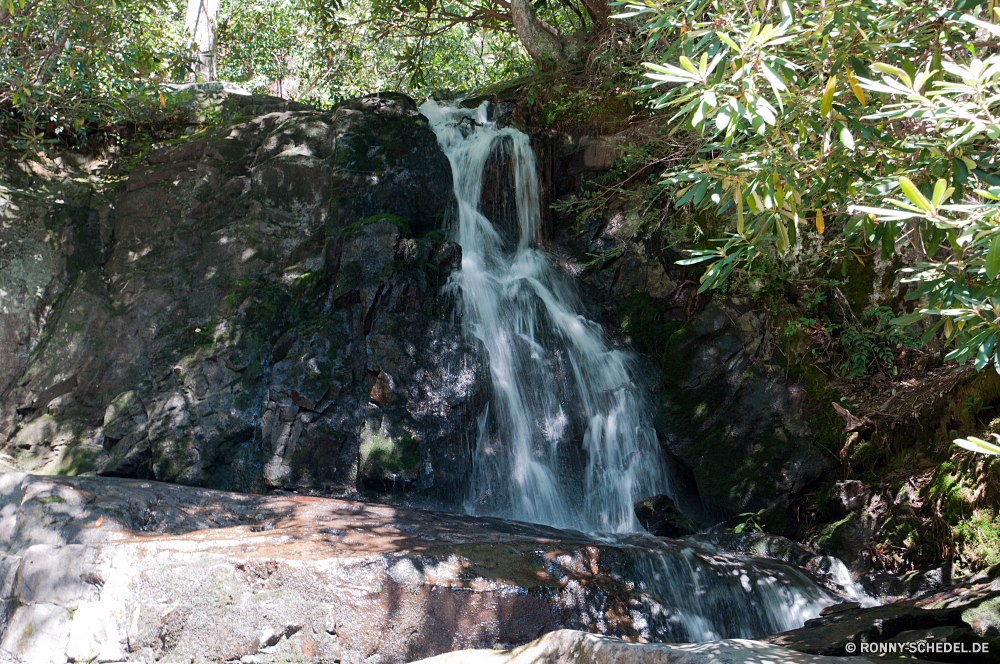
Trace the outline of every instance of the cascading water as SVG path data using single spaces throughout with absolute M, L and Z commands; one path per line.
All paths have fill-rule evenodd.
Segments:
M 467 506 L 471 512 L 588 531 L 592 536 L 620 549 L 638 581 L 649 620 L 648 639 L 660 641 L 698 641 L 736 637 L 751 638 L 799 627 L 823 608 L 842 599 L 798 567 L 693 541 L 684 543 L 626 534 L 640 529 L 633 512 L 633 500 L 671 490 L 644 396 L 634 385 L 630 354 L 609 346 L 598 324 L 585 319 L 574 287 L 539 246 L 540 224 L 539 188 L 534 156 L 525 133 L 490 122 L 488 103 L 470 109 L 430 99 L 421 106 L 452 166 L 459 218 L 454 234 L 463 251 L 462 269 L 453 276 L 450 286 L 461 299 L 464 328 L 485 347 L 491 372 L 492 394 L 487 411 L 482 415 L 474 462 L 472 495 Z M 505 218 L 488 219 L 481 206 L 484 172 L 490 164 L 512 167 L 517 224 Z
M 646 399 L 638 394 L 631 372 L 631 354 L 609 346 L 599 325 L 577 313 L 581 308 L 573 285 L 538 245 L 541 220 L 535 158 L 526 134 L 488 121 L 488 103 L 470 109 L 443 105 L 432 99 L 420 106 L 452 166 L 459 216 L 456 238 L 463 251 L 462 269 L 454 275 L 451 284 L 460 296 L 466 330 L 483 344 L 489 359 L 493 392 L 487 413 L 483 414 L 475 456 L 470 511 L 567 528 L 608 532 L 631 532 L 638 528 L 632 501 L 670 490 Z M 513 168 L 516 197 L 516 229 L 507 233 L 480 210 L 484 169 L 489 159 L 497 154 Z

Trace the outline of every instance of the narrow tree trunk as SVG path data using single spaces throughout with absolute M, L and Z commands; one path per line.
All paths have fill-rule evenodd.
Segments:
M 517 34 L 529 55 L 538 63 L 542 65 L 560 67 L 566 65 L 567 61 L 563 53 L 563 45 L 556 31 L 546 23 L 537 17 L 533 8 L 528 0 L 510 0 L 510 15 Z
M 216 50 L 217 16 L 221 0 L 188 0 L 186 20 L 185 26 L 191 46 L 192 54 L 195 61 L 192 68 L 194 80 L 199 82 L 216 80 Z

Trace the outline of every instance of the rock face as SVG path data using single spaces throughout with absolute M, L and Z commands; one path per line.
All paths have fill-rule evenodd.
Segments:
M 191 136 L 156 146 L 118 189 L 107 195 L 64 183 L 42 196 L 12 176 L 0 199 L 0 301 L 0 436 L 20 469 L 151 479 L 234 490 L 295 489 L 333 493 L 410 488 L 454 502 L 463 492 L 469 435 L 484 398 L 484 369 L 475 348 L 465 341 L 439 293 L 445 278 L 461 264 L 461 250 L 437 231 L 454 211 L 450 166 L 412 100 L 399 95 L 371 96 L 323 113 L 269 97 L 235 95 L 212 89 L 215 107 L 227 120 Z
M 634 509 L 637 517 L 642 526 L 652 535 L 660 537 L 680 537 L 696 533 L 698 529 L 695 523 L 681 513 L 676 504 L 668 495 L 657 495 L 635 503 Z
M 760 637 L 781 624 L 794 626 L 838 600 L 793 567 L 762 558 L 730 555 L 715 546 L 701 549 L 695 540 L 666 550 L 653 539 L 594 540 L 583 534 L 502 520 L 295 495 L 253 496 L 138 480 L 92 477 L 45 477 L 0 473 L 0 584 L 0 649 L 34 664 L 73 661 L 196 661 L 323 662 L 396 664 L 461 649 L 519 646 L 554 630 L 568 628 L 646 641 L 668 639 L 682 623 L 708 625 L 724 637 L 747 630 Z M 773 589 L 748 600 L 746 583 Z M 782 596 L 788 605 L 775 604 L 771 618 L 764 615 L 769 603 Z M 674 559 L 656 568 L 652 561 Z M 701 616 L 685 611 L 697 606 Z
M 805 386 L 789 380 L 771 362 L 772 347 L 766 313 L 757 312 L 750 301 L 731 300 L 724 305 L 710 304 L 668 337 L 663 355 L 663 389 L 656 425 L 666 448 L 692 471 L 705 512 L 718 518 L 757 510 L 785 496 L 798 494 L 831 467 L 831 457 L 812 442 L 812 432 L 803 411 L 807 396 Z

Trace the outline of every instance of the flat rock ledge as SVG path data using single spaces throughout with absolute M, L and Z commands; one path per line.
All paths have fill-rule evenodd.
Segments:
M 558 630 L 547 634 L 529 644 L 507 651 L 466 650 L 449 653 L 422 660 L 417 664 L 846 664 L 870 664 L 870 660 L 853 657 L 830 657 L 805 654 L 755 640 L 731 639 L 695 644 L 640 644 L 574 630 Z
M 666 639 L 691 590 L 681 577 L 669 577 L 681 595 L 653 594 L 645 582 L 656 573 L 647 556 L 674 547 L 680 562 L 716 579 L 733 579 L 728 590 L 720 584 L 699 601 L 705 619 L 751 612 L 742 583 L 758 569 L 764 583 L 788 583 L 789 592 L 809 581 L 803 570 L 778 560 L 727 553 L 710 543 L 634 537 L 600 541 L 579 532 L 497 519 L 290 494 L 251 495 L 122 478 L 40 476 L 0 473 L 0 663 L 61 664 L 68 662 L 173 662 L 401 664 L 456 651 L 482 653 L 453 655 L 451 661 L 577 662 L 823 662 L 827 659 L 755 641 L 731 640 L 692 646 L 636 645 Z M 836 602 L 836 596 L 809 585 L 815 598 L 814 610 Z M 724 636 L 754 636 L 774 631 L 762 623 L 749 634 L 720 633 Z M 574 652 L 593 653 L 592 659 L 559 659 Z

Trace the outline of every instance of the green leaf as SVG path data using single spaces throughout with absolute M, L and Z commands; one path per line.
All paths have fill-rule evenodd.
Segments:
M 899 178 L 899 183 L 902 189 L 907 196 L 915 205 L 928 212 L 933 212 L 933 207 L 930 201 L 924 196 L 910 179 L 904 176 Z
M 955 181 L 960 184 L 964 184 L 968 181 L 969 170 L 963 159 L 955 158 L 952 161 L 954 176 L 955 174 Z
M 853 152 L 855 149 L 855 145 L 854 138 L 847 126 L 843 126 L 840 131 L 840 138 L 842 142 L 848 150 Z
M 679 265 L 692 265 L 706 261 L 718 257 L 718 253 L 713 251 L 710 255 L 698 256 L 691 258 L 678 261 L 674 264 Z
M 943 203 L 946 196 L 947 188 L 947 182 L 943 179 L 938 179 L 935 184 L 932 196 L 932 203 L 934 207 L 940 206 Z
M 779 241 L 779 250 L 783 253 L 787 253 L 790 247 L 790 245 L 787 228 L 778 215 L 774 216 L 775 227 Z
M 890 321 L 892 324 L 900 326 L 906 326 L 921 320 L 927 315 L 916 311 L 915 313 L 910 314 L 894 318 Z
M 1000 234 L 994 236 L 991 242 L 989 249 L 985 258 L 985 269 L 987 274 L 991 280 L 996 280 L 1000 272 Z
M 959 12 L 964 12 L 973 9 L 986 2 L 986 0 L 956 0 L 953 6 L 953 10 Z
M 1000 455 L 1000 446 L 976 437 L 970 436 L 966 439 L 956 439 L 953 441 L 955 445 L 974 452 L 990 455 Z M 992 435 L 997 436 L 997 434 Z

